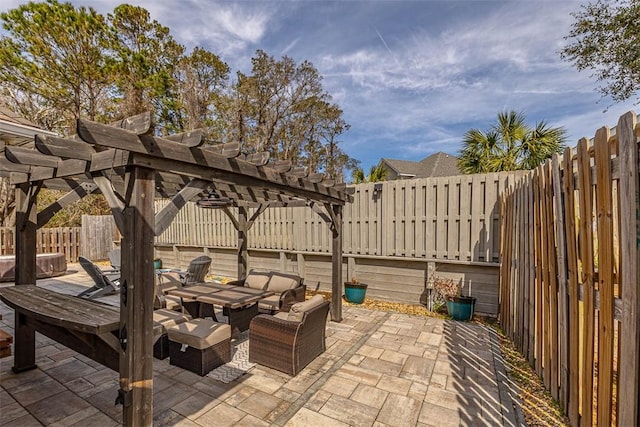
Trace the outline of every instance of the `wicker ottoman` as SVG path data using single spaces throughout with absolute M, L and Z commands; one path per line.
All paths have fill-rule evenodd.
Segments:
M 186 369 L 203 376 L 215 368 L 231 361 L 231 329 L 229 325 L 220 323 L 207 319 L 197 318 L 167 328 L 169 343 L 170 364 Z
M 159 309 L 154 311 L 153 316 L 153 321 L 162 327 L 162 334 L 158 340 L 154 343 L 153 352 L 154 357 L 160 359 L 164 359 L 169 356 L 169 342 L 167 328 L 191 320 L 191 316 L 174 310 L 166 309 Z

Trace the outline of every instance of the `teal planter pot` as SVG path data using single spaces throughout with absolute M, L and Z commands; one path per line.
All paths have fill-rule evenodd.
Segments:
M 347 301 L 356 304 L 360 304 L 364 301 L 367 288 L 367 284 L 356 284 L 349 282 L 344 282 L 345 290 L 345 297 Z
M 464 296 L 452 298 L 446 301 L 446 304 L 449 315 L 455 320 L 467 321 L 470 320 L 473 316 L 475 305 L 476 298 L 472 297 Z
M 156 269 L 157 270 L 162 268 L 162 260 L 160 259 L 154 259 L 153 264 L 154 262 L 154 269 Z

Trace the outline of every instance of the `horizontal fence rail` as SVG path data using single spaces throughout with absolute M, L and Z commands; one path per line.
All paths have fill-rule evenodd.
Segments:
M 598 130 L 591 141 L 583 137 L 575 149 L 567 148 L 562 156 L 557 156 L 519 180 L 502 195 L 502 214 L 500 292 L 500 323 L 520 351 L 524 355 L 568 415 L 572 425 L 638 425 L 640 365 L 640 275 L 640 199 L 638 165 L 638 138 L 640 132 L 635 113 L 629 112 L 620 118 L 614 137 L 606 126 Z

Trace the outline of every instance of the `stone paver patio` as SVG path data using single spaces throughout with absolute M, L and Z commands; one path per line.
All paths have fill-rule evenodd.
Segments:
M 524 425 L 524 418 L 505 373 L 495 332 L 484 325 L 378 311 L 344 306 L 342 323 L 327 322 L 327 351 L 294 377 L 257 365 L 247 374 L 228 384 L 169 365 L 169 360 L 154 360 L 154 425 L 161 426 L 402 426 L 509 426 Z M 11 372 L 13 357 L 0 359 L 0 426 L 114 426 L 122 424 L 122 407 L 114 405 L 118 387 L 117 373 L 37 333 L 37 369 L 19 374 Z M 38 284 L 61 292 L 77 293 L 90 283 L 84 274 L 74 273 L 55 279 L 39 280 Z M 13 335 L 14 314 L 11 309 L 0 303 L 0 327 Z M 68 270 L 77 270 L 77 265 L 70 265 Z

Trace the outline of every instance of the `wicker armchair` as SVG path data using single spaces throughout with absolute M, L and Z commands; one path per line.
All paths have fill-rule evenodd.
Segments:
M 307 301 L 293 305 L 290 312 L 281 312 L 275 315 L 260 314 L 252 319 L 250 326 L 249 351 L 249 361 L 281 371 L 294 376 L 318 356 L 326 350 L 325 335 L 326 322 L 329 309 L 329 302 L 324 300 L 321 295 L 317 295 Z

